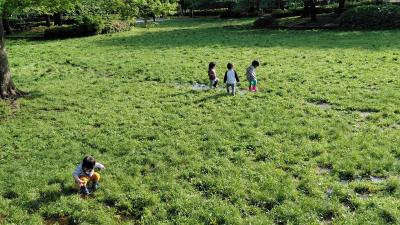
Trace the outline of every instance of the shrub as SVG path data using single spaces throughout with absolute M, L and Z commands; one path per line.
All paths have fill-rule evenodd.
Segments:
M 274 17 L 272 15 L 268 15 L 263 17 L 262 17 L 256 20 L 253 25 L 254 25 L 255 28 L 264 28 L 271 27 L 275 25 L 276 25 L 276 21 Z
M 67 26 L 63 26 L 53 27 L 46 29 L 44 33 L 44 37 L 48 39 L 65 38 L 78 37 L 85 36 L 82 31 L 82 30 L 79 29 L 79 26 L 75 25 L 69 26 L 71 25 Z
M 100 16 L 89 16 L 85 15 L 78 19 L 78 25 L 83 32 L 89 35 L 93 35 L 101 33 L 105 25 L 103 18 Z
M 53 27 L 46 29 L 44 33 L 44 37 L 48 39 L 65 38 L 67 38 L 89 36 L 101 33 L 104 27 L 104 22 L 102 18 L 98 16 L 85 16 L 81 18 L 79 18 L 78 23 L 77 25 L 72 25 Z
M 131 21 L 125 20 L 114 20 L 107 23 L 102 31 L 103 34 L 110 33 L 114 33 L 119 32 L 128 31 L 132 28 L 132 24 Z
M 341 26 L 345 27 L 364 28 L 396 28 L 400 27 L 400 6 L 392 5 L 364 5 L 366 6 L 361 6 L 350 9 L 344 12 L 340 18 L 340 22 Z
M 242 18 L 243 16 L 240 10 L 228 10 L 223 12 L 222 12 L 220 16 L 220 18 Z

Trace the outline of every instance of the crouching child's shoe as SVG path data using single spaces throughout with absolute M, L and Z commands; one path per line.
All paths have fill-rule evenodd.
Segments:
M 94 191 L 98 190 L 98 189 L 100 186 L 98 182 L 93 182 L 91 186 L 92 191 Z
M 85 197 L 89 195 L 90 193 L 87 187 L 85 186 L 81 186 L 80 189 L 80 194 Z

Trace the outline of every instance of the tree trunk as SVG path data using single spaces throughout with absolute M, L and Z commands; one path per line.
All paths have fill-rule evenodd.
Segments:
M 48 27 L 50 27 L 51 26 L 50 15 L 45 15 L 46 25 Z
M 6 12 L 4 11 L 3 10 L 2 20 L 3 24 L 3 28 L 5 31 L 7 35 L 11 35 L 12 33 L 10 25 L 8 20 L 8 16 Z
M 5 46 L 4 32 L 3 21 L 1 17 L 0 20 L 0 98 L 4 98 L 16 96 L 18 93 L 18 91 L 15 86 L 12 80 L 11 73 L 9 67 L 6 49 Z
M 312 22 L 316 21 L 316 9 L 315 0 L 310 0 L 310 7 L 311 21 L 314 21 Z
M 54 16 L 54 21 L 55 25 L 60 26 L 62 25 L 62 14 L 60 13 L 55 13 Z
M 192 19 L 194 16 L 194 12 L 193 8 L 190 8 L 190 12 Z
M 345 0 L 339 0 L 339 7 L 337 8 L 341 9 L 344 9 L 345 7 Z
M 303 17 L 305 17 L 305 18 L 310 16 L 309 4 L 309 0 L 305 0 L 304 2 L 304 6 Z

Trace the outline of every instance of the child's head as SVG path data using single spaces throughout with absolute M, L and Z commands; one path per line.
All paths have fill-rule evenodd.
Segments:
M 82 168 L 85 170 L 93 170 L 95 166 L 96 162 L 94 158 L 91 156 L 86 156 L 83 160 L 82 164 Z
M 216 64 L 214 62 L 210 62 L 209 65 L 209 70 L 211 70 L 215 68 Z
M 252 64 L 254 67 L 258 67 L 259 66 L 259 62 L 256 60 L 255 59 L 252 63 Z
M 228 70 L 233 69 L 234 65 L 232 63 L 228 63 L 227 66 L 227 68 Z

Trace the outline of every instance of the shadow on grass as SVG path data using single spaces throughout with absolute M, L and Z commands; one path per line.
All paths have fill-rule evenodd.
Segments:
M 77 193 L 77 190 L 72 186 L 67 186 L 65 180 L 63 180 L 56 178 L 57 179 L 53 179 L 49 180 L 48 185 L 52 185 L 59 184 L 60 188 L 59 188 L 52 190 L 41 190 L 40 192 L 40 196 L 36 199 L 26 203 L 26 207 L 29 212 L 35 212 L 39 210 L 43 205 L 46 205 L 52 202 L 58 201 L 61 197 L 62 196 L 68 196 L 73 195 Z
M 220 47 L 227 48 L 258 48 L 262 47 L 266 48 L 273 47 L 294 48 L 318 48 L 322 49 L 339 48 L 353 48 L 374 50 L 381 49 L 398 49 L 400 46 L 397 41 L 400 36 L 400 31 L 395 30 L 375 31 L 334 31 L 312 30 L 304 31 L 282 30 L 239 30 L 225 29 L 221 27 L 183 27 L 171 30 L 164 30 L 144 32 L 138 35 L 124 36 L 114 36 L 93 42 L 101 46 L 112 46 L 124 48 L 131 47 L 134 49 L 160 49 L 180 47 L 199 47 L 210 46 L 216 48 Z
M 42 92 L 36 90 L 29 92 L 28 92 L 24 95 L 20 97 L 26 99 L 31 100 L 42 97 L 43 96 L 45 95 Z
M 210 96 L 205 97 L 195 101 L 193 102 L 196 104 L 202 103 L 210 100 L 214 100 L 218 99 L 222 97 L 231 96 L 229 95 L 225 92 L 220 92 L 222 93 L 218 93 Z

